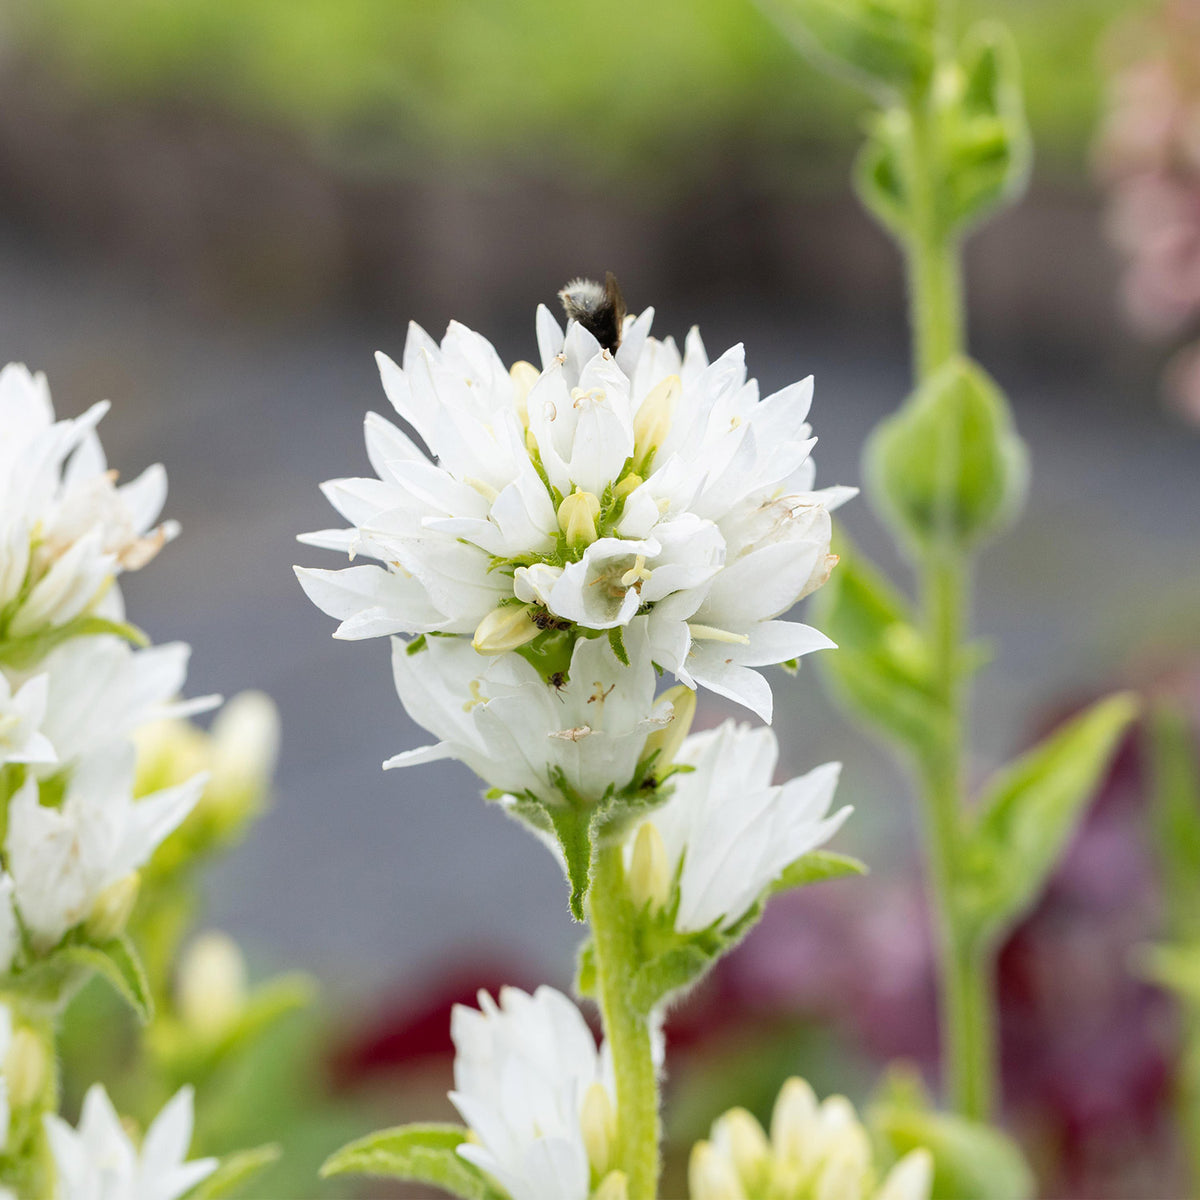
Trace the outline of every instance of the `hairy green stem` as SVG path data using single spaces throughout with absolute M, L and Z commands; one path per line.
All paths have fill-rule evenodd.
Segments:
M 611 1048 L 616 1082 L 618 1121 L 616 1166 L 626 1173 L 629 1200 L 654 1200 L 658 1185 L 660 1129 L 658 1082 L 652 1052 L 651 1033 L 647 1017 L 629 1003 L 635 959 L 634 931 L 620 843 L 597 849 L 588 904 L 595 949 L 597 992 L 606 1037 Z
M 963 760 L 968 699 L 960 665 L 967 626 L 970 563 L 965 553 L 951 544 L 929 550 L 922 565 L 924 613 L 934 679 L 946 716 L 946 726 L 936 751 L 922 755 L 921 771 L 931 899 L 939 949 L 939 998 L 944 1088 L 954 1109 L 975 1120 L 987 1120 L 993 1104 L 995 1054 L 990 949 L 971 944 L 958 911 L 954 871 L 959 856 L 963 803 Z M 960 242 L 941 212 L 939 200 L 944 181 L 939 157 L 932 80 L 909 102 L 912 136 L 909 172 L 912 223 L 905 244 L 916 382 L 923 382 L 964 348 L 965 328 Z

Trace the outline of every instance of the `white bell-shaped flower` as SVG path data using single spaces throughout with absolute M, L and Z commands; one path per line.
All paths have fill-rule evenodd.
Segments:
M 609 1068 L 579 1010 L 564 994 L 544 985 L 531 996 L 511 986 L 501 990 L 498 1004 L 485 992 L 479 994 L 479 1010 L 456 1005 L 451 1021 L 456 1053 L 454 1067 L 455 1090 L 449 1096 L 473 1134 L 473 1140 L 460 1145 L 457 1152 L 499 1182 L 513 1200 L 587 1200 L 594 1182 L 608 1170 L 615 1130 L 615 1089 Z
M 751 728 L 729 720 L 715 729 L 689 736 L 673 756 L 674 763 L 694 768 L 672 776 L 673 794 L 642 823 L 629 845 L 630 874 L 639 881 L 639 893 L 665 907 L 675 886 L 679 889 L 674 928 L 681 933 L 696 932 L 715 925 L 722 929 L 735 925 L 790 863 L 827 842 L 850 813 L 849 807 L 828 815 L 841 764 L 828 763 L 781 785 L 771 783 L 778 758 L 778 742 L 770 728 Z
M 168 1102 L 148 1128 L 140 1146 L 136 1146 L 101 1084 L 95 1084 L 86 1093 L 77 1129 L 54 1113 L 43 1118 L 58 1177 L 58 1200 L 177 1200 L 216 1170 L 219 1160 L 212 1158 L 185 1161 L 193 1132 L 193 1093 L 190 1086 L 184 1087 Z
M 115 575 L 144 566 L 178 530 L 173 521 L 154 526 L 166 497 L 166 476 L 161 466 L 152 466 L 127 485 L 117 487 L 115 472 L 109 471 L 95 427 L 109 406 L 97 403 L 79 418 L 56 421 L 45 376 L 32 374 L 23 366 L 11 363 L 0 372 L 0 614 L 4 614 L 0 637 L 19 639 L 64 624 L 95 609 Z
M 137 800 L 133 799 L 134 755 L 132 744 L 118 743 L 82 758 L 68 777 L 62 802 L 54 807 L 41 803 L 37 781 L 28 777 L 10 802 L 5 851 L 20 916 L 39 948 L 51 948 L 66 932 L 88 918 L 104 892 L 142 866 L 193 807 L 203 788 L 206 776 L 200 775 L 183 784 Z
M 33 676 L 15 688 L 2 670 L 0 672 L 0 766 L 9 763 L 40 765 L 54 763 L 57 757 L 54 746 L 42 730 L 46 712 L 50 678 L 44 673 Z

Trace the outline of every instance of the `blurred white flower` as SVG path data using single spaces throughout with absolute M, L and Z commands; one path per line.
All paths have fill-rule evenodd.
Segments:
M 695 1144 L 689 1164 L 689 1189 L 691 1200 L 755 1200 L 766 1196 L 805 1200 L 929 1200 L 933 1173 L 933 1159 L 925 1148 L 908 1152 L 879 1183 L 870 1140 L 849 1101 L 837 1095 L 818 1103 L 810 1085 L 797 1077 L 786 1081 L 774 1106 L 769 1139 L 755 1118 L 744 1109 L 731 1109 L 713 1124 L 710 1140 Z
M 409 715 L 438 738 L 438 743 L 397 754 L 383 765 L 387 769 L 451 758 L 464 762 L 487 783 L 513 796 L 528 793 L 554 804 L 564 800 L 555 783 L 558 775 L 583 799 L 597 802 L 610 787 L 620 788 L 632 779 L 648 734 L 668 723 L 673 713 L 669 702 L 654 703 L 655 680 L 644 620 L 625 634 L 630 667 L 619 664 L 606 638 L 579 639 L 572 654 L 569 682 L 549 687 L 537 669 L 517 655 L 482 656 L 465 639 L 429 637 L 420 650 L 398 638 L 393 641 L 393 667 L 397 691 Z
M 14 882 L 7 872 L 0 870 L 0 975 L 6 974 L 11 967 L 20 945 L 21 935 L 14 907 Z
M 70 638 L 44 658 L 37 667 L 49 677 L 49 690 L 43 729 L 58 753 L 58 760 L 65 764 L 132 734 L 140 726 L 160 719 L 189 716 L 207 711 L 220 703 L 220 696 L 208 695 L 189 700 L 178 700 L 186 678 L 191 649 L 186 643 L 178 642 L 137 649 L 113 634 Z
M 77 1130 L 53 1113 L 43 1117 L 58 1176 L 58 1200 L 177 1200 L 216 1170 L 219 1161 L 213 1158 L 185 1161 L 193 1130 L 193 1093 L 190 1086 L 180 1089 L 151 1123 L 139 1148 L 135 1146 L 102 1085 L 96 1084 L 87 1090 Z
M 512 987 L 501 989 L 498 1005 L 486 992 L 479 993 L 479 1010 L 456 1005 L 452 1018 L 452 1034 L 456 1050 L 454 1069 L 455 1089 L 449 1096 L 475 1138 L 460 1145 L 457 1152 L 499 1182 L 514 1200 L 587 1200 L 593 1183 L 607 1172 L 615 1131 L 615 1092 L 610 1070 L 577 1006 L 558 991 L 543 985 L 532 996 Z
M 95 427 L 109 406 L 97 403 L 79 418 L 56 421 L 45 376 L 10 363 L 0 374 L 0 637 L 21 638 L 64 624 L 94 608 L 117 573 L 142 567 L 178 529 L 172 521 L 154 527 L 167 494 L 164 468 L 154 465 L 128 484 L 116 487 L 116 472 L 109 471 Z
M 11 1113 L 8 1077 L 4 1069 L 13 1041 L 13 1027 L 12 1012 L 6 1003 L 0 1002 L 0 1153 L 4 1150 L 8 1141 Z
M 782 785 L 771 785 L 778 756 L 778 742 L 770 728 L 751 728 L 728 720 L 716 729 L 689 736 L 672 758 L 676 764 L 692 766 L 693 771 L 672 776 L 673 794 L 639 827 L 626 852 L 639 897 L 667 908 L 674 888 L 679 888 L 674 927 L 681 933 L 701 931 L 717 923 L 724 929 L 736 923 L 790 863 L 828 841 L 850 813 L 848 806 L 828 816 L 841 765 L 828 763 Z
M 82 758 L 66 782 L 62 803 L 55 807 L 40 803 L 37 781 L 29 777 L 10 801 L 5 851 L 20 916 L 39 947 L 54 946 L 67 931 L 88 917 L 102 894 L 145 863 L 164 838 L 175 829 L 195 804 L 206 782 L 203 775 L 136 801 L 133 797 L 134 753 L 132 744 L 119 743 Z
M 0 670 L 0 766 L 6 763 L 45 764 L 56 762 L 55 748 L 41 729 L 46 713 L 49 680 L 46 674 L 35 675 L 15 689 L 4 673 Z
M 829 573 L 829 509 L 853 493 L 848 488 L 812 492 L 810 379 L 761 400 L 738 345 L 710 364 L 697 330 L 690 332 L 682 357 L 672 341 L 648 337 L 653 310 L 629 319 L 615 355 L 575 320 L 564 331 L 543 306 L 536 317 L 543 370 L 522 362 L 507 371 L 488 340 L 453 322 L 440 345 L 412 324 L 400 366 L 378 355 L 385 390 L 395 409 L 423 440 L 429 455 L 396 426 L 371 413 L 366 420 L 367 450 L 379 478 L 331 480 L 323 490 L 352 528 L 304 535 L 302 542 L 380 561 L 336 571 L 296 569 L 313 603 L 342 622 L 334 636 L 347 638 L 436 632 L 474 636 L 478 649 L 508 651 L 558 628 L 610 629 L 649 614 L 655 662 L 770 716 L 770 690 L 755 670 L 831 644 L 813 629 L 776 620 Z M 516 597 L 528 606 L 529 620 L 500 606 Z

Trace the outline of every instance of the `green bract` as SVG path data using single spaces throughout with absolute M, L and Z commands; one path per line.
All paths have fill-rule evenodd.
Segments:
M 966 550 L 1005 524 L 1017 511 L 1026 488 L 1027 468 L 1025 447 L 1013 428 L 1007 402 L 993 381 L 978 365 L 961 356 L 950 361 L 922 384 L 896 414 L 882 422 L 870 437 L 865 451 L 864 472 L 871 484 L 869 494 L 882 515 L 904 539 L 921 552 Z

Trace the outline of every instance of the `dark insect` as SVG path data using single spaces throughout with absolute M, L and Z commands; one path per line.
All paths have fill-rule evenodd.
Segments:
M 547 678 L 548 684 L 554 688 L 557 693 L 566 685 L 567 681 L 565 673 L 561 671 L 557 671 Z
M 558 294 L 569 320 L 575 320 L 592 334 L 603 348 L 615 353 L 620 344 L 626 308 L 622 294 L 614 274 L 610 270 L 606 274 L 604 286 L 592 280 L 577 278 L 568 283 Z
M 531 618 L 534 625 L 540 630 L 564 630 L 570 627 L 570 622 L 553 616 L 546 609 L 540 609 L 533 614 Z

